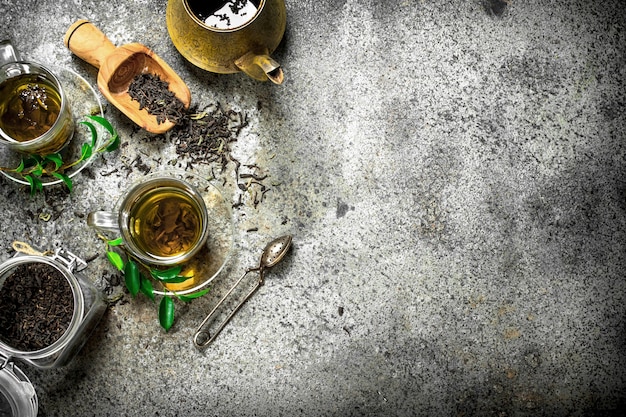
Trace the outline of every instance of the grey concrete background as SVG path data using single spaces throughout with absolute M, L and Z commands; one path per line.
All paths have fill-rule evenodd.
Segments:
M 0 1 L 0 38 L 11 38 L 26 59 L 70 67 L 95 84 L 96 70 L 70 54 L 61 43 L 66 29 L 78 18 L 91 19 L 117 45 L 137 41 L 153 49 L 188 82 L 195 105 L 220 104 L 247 113 L 251 124 L 241 134 L 234 151 L 240 160 L 258 164 L 272 179 L 272 190 L 256 208 L 248 201 L 233 213 L 237 241 L 228 267 L 213 284 L 211 295 L 179 308 L 176 324 L 167 335 L 157 326 L 155 307 L 144 299 L 131 300 L 104 257 L 103 243 L 84 225 L 87 212 L 109 208 L 129 180 L 142 175 L 131 163 L 139 156 L 155 170 L 157 155 L 171 163 L 173 144 L 138 130 L 111 105 L 106 110 L 125 142 L 120 151 L 98 158 L 87 175 L 78 176 L 71 194 L 56 186 L 33 198 L 13 182 L 0 178 L 2 258 L 11 257 L 11 242 L 19 238 L 42 248 L 66 247 L 91 260 L 88 274 L 112 298 L 123 294 L 123 299 L 113 303 L 89 343 L 68 367 L 48 372 L 23 365 L 38 391 L 41 416 L 587 416 L 614 415 L 626 405 L 625 324 L 626 160 L 626 19 L 622 1 L 508 1 L 347 0 L 287 1 L 288 27 L 276 57 L 283 65 L 287 81 L 281 86 L 257 82 L 240 75 L 215 75 L 192 67 L 175 51 L 165 26 L 165 1 Z M 294 251 L 268 274 L 266 283 L 210 348 L 200 353 L 191 344 L 192 332 L 219 297 L 246 268 L 255 264 L 266 241 L 285 232 L 294 234 Z M 235 201 L 238 191 L 227 168 L 225 191 Z

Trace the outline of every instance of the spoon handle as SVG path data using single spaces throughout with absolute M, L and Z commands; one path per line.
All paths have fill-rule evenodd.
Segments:
M 247 270 L 235 283 L 216 305 L 199 326 L 196 331 L 193 338 L 194 345 L 198 348 L 203 348 L 211 344 L 227 324 L 243 305 L 256 291 L 263 284 L 263 271 L 259 268 L 253 268 Z M 249 272 L 257 271 L 260 270 L 260 277 L 256 284 L 252 289 L 234 309 L 212 334 L 202 328 L 213 318 L 214 314 L 227 298 L 240 283 Z
M 105 60 L 116 48 L 106 35 L 99 30 L 94 24 L 86 20 L 79 20 L 70 26 L 65 35 L 64 40 L 64 45 L 79 57 L 97 68 L 101 67 Z

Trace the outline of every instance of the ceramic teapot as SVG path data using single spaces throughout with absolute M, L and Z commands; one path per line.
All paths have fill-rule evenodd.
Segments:
M 242 71 L 254 79 L 264 81 L 269 80 L 277 84 L 282 84 L 284 77 L 280 64 L 270 57 L 282 39 L 286 25 L 286 9 L 284 0 L 232 0 L 228 1 L 184 0 L 168 0 L 166 15 L 167 28 L 172 42 L 185 59 L 202 69 L 218 73 L 234 73 Z

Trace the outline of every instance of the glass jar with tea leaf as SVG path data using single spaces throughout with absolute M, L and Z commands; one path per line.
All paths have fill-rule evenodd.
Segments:
M 0 416 L 23 416 L 36 415 L 37 403 L 36 394 L 27 378 L 12 361 L 19 360 L 39 368 L 53 368 L 68 364 L 85 343 L 104 313 L 106 304 L 99 290 L 80 272 L 88 265 L 69 251 L 58 250 L 50 256 L 29 250 L 28 254 L 21 252 L 0 265 L 0 362 Z M 25 246 L 16 246 L 20 251 Z

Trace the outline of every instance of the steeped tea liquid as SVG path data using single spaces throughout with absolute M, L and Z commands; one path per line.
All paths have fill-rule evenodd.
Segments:
M 220 29 L 232 29 L 243 25 L 250 21 L 256 14 L 260 4 L 261 0 L 214 0 L 210 1 L 194 0 L 189 0 L 188 3 L 193 13 L 203 22 L 208 26 L 214 27 Z
M 7 79 L 0 85 L 0 129 L 8 136 L 20 142 L 30 141 L 46 133 L 54 124 L 61 110 L 62 99 L 59 93 L 51 81 L 41 75 L 33 74 L 24 74 Z
M 160 187 L 147 192 L 134 204 L 129 217 L 130 221 L 129 228 L 132 238 L 140 250 L 155 257 L 174 257 L 185 253 L 192 249 L 202 236 L 202 218 L 200 209 L 195 201 L 188 195 L 179 189 L 171 187 Z

